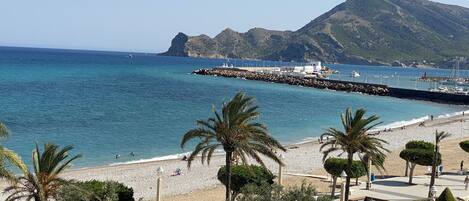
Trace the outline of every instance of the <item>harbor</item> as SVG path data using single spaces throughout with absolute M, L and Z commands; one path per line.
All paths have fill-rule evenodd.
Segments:
M 466 105 L 469 104 L 469 98 L 468 91 L 462 88 L 454 88 L 446 90 L 435 90 L 431 88 L 424 89 L 399 87 L 381 83 L 375 83 L 355 81 L 361 76 L 358 71 L 354 71 L 348 76 L 349 80 L 334 79 L 329 76 L 339 73 L 329 68 L 322 66 L 320 62 L 302 66 L 276 67 L 237 67 L 225 65 L 208 69 L 201 69 L 193 71 L 194 74 L 226 77 L 285 84 L 321 89 L 359 93 L 382 96 L 386 96 L 443 103 Z M 416 79 L 416 83 L 420 80 Z

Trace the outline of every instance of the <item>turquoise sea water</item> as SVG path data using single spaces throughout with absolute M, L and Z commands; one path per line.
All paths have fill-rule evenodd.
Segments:
M 195 120 L 210 117 L 212 105 L 218 106 L 239 91 L 244 91 L 248 94 L 256 97 L 262 113 L 260 121 L 266 123 L 274 136 L 284 143 L 293 143 L 308 138 L 320 135 L 327 127 L 339 125 L 339 115 L 347 106 L 367 108 L 370 114 L 379 114 L 385 123 L 416 118 L 431 114 L 438 115 L 468 109 L 463 107 L 400 99 L 312 89 L 286 85 L 217 77 L 210 77 L 191 75 L 190 72 L 195 69 L 220 65 L 223 61 L 217 60 L 166 57 L 144 54 L 134 54 L 132 59 L 123 53 L 109 53 L 8 48 L 0 48 L 0 119 L 12 130 L 12 136 L 3 144 L 16 151 L 29 160 L 34 143 L 53 142 L 63 145 L 73 144 L 76 148 L 74 152 L 84 154 L 84 158 L 74 163 L 79 167 L 93 166 L 144 159 L 190 151 L 190 149 L 182 150 L 179 146 L 180 140 L 185 131 L 194 127 Z M 362 72 L 386 73 L 390 69 L 380 67 L 336 66 L 342 70 L 358 69 Z M 396 72 L 406 75 L 420 74 L 413 70 L 392 68 Z M 123 156 L 117 160 L 114 157 L 115 153 Z M 134 157 L 130 156 L 130 152 L 136 153 Z

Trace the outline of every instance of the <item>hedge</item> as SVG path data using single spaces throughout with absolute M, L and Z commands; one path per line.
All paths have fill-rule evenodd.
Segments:
M 423 166 L 430 166 L 433 164 L 434 158 L 434 153 L 436 153 L 432 150 L 416 149 L 405 149 L 400 152 L 399 156 L 403 159 L 412 163 Z M 441 164 L 441 155 L 438 160 L 437 164 Z
M 78 182 L 72 182 L 66 185 L 59 190 L 58 195 L 58 201 L 115 201 L 134 201 L 133 194 L 133 189 L 126 186 L 124 184 L 113 181 L 104 181 L 90 180 L 92 181 Z
M 457 201 L 457 200 L 454 196 L 449 188 L 447 187 L 440 195 L 436 200 L 437 201 Z
M 459 145 L 461 148 L 462 149 L 466 152 L 469 152 L 469 140 L 465 140 L 467 141 L 463 141 L 459 143 Z
M 334 176 L 339 177 L 343 171 L 346 171 L 347 165 L 347 159 L 337 158 L 328 158 L 324 163 L 324 167 L 326 171 L 330 174 Z M 348 175 L 352 178 L 358 178 L 362 176 L 366 175 L 366 169 L 364 164 L 360 161 L 353 161 L 351 169 L 352 169 L 352 171 L 351 175 Z
M 235 192 L 235 194 L 239 193 L 241 189 L 245 186 L 249 184 L 260 186 L 266 184 L 270 185 L 274 183 L 275 176 L 266 168 L 261 166 L 249 165 L 233 165 L 232 168 L 231 186 L 231 190 Z M 227 184 L 226 168 L 223 165 L 218 172 L 218 180 L 225 185 Z
M 420 149 L 431 150 L 435 150 L 435 145 L 432 143 L 424 141 L 410 141 L 405 145 L 405 149 Z

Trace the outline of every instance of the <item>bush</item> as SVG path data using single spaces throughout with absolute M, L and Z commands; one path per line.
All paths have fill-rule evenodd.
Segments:
M 423 166 L 430 166 L 433 164 L 434 158 L 434 153 L 436 153 L 432 150 L 418 149 L 405 149 L 401 151 L 399 156 L 403 159 L 412 163 Z M 441 157 L 437 157 L 439 158 L 439 160 L 436 164 L 441 164 Z
M 274 183 L 275 176 L 266 168 L 261 166 L 249 165 L 232 165 L 231 189 L 234 193 L 234 195 L 238 194 L 243 187 L 249 184 L 259 186 L 266 184 L 270 185 Z M 218 174 L 218 180 L 225 185 L 227 184 L 226 177 L 226 170 L 225 165 L 219 169 Z
M 463 141 L 459 143 L 459 145 L 461 148 L 462 149 L 466 152 L 469 152 L 469 140 L 465 140 L 467 141 Z
M 59 191 L 58 196 L 60 201 L 134 201 L 133 194 L 133 189 L 126 186 L 120 183 L 113 181 L 104 181 L 91 180 L 93 181 L 79 182 L 73 182 L 62 187 Z
M 437 201 L 457 201 L 453 195 L 450 189 L 447 187 L 440 195 L 436 200 Z
M 252 185 L 248 185 L 242 189 L 241 194 L 237 199 L 237 201 L 331 201 L 330 196 L 318 196 L 318 194 L 314 187 L 303 183 L 301 186 L 293 187 L 286 189 L 280 186 L 276 185 L 267 185 L 267 184 L 260 186 Z
M 328 158 L 324 163 L 324 167 L 327 172 L 332 175 L 338 177 L 341 175 L 342 171 L 346 171 L 347 165 L 347 159 L 337 158 Z M 352 165 L 352 169 L 351 178 L 358 178 L 362 176 L 366 175 L 366 168 L 364 164 L 360 161 L 353 161 Z
M 431 151 L 435 150 L 435 145 L 429 142 L 421 141 L 410 141 L 405 145 L 405 149 L 418 149 L 433 150 Z

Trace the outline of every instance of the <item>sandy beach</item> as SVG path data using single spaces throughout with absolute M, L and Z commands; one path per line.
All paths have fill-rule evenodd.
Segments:
M 163 167 L 165 171 L 162 184 L 163 197 L 167 200 L 223 200 L 222 187 L 216 178 L 216 174 L 220 166 L 224 164 L 224 156 L 216 156 L 209 165 L 203 165 L 198 161 L 194 161 L 192 168 L 187 170 L 187 162 L 180 160 L 173 160 L 106 166 L 73 170 L 66 172 L 63 176 L 68 179 L 85 180 L 113 180 L 121 182 L 133 188 L 137 199 L 150 200 L 154 198 L 156 193 L 156 171 L 159 166 Z M 425 121 L 425 127 L 417 124 L 406 126 L 405 129 L 397 128 L 387 132 L 381 132 L 378 136 L 388 142 L 387 148 L 393 151 L 389 156 L 386 163 L 387 175 L 402 175 L 405 163 L 398 155 L 400 149 L 410 140 L 418 140 L 433 141 L 435 130 L 448 132 L 452 134 L 451 138 L 443 143 L 442 149 L 444 165 L 450 168 L 457 168 L 460 162 L 465 156 L 457 144 L 460 140 L 469 139 L 469 115 L 463 116 L 459 115 L 451 117 Z M 288 151 L 284 153 L 286 166 L 283 170 L 287 173 L 314 174 L 328 176 L 322 169 L 322 156 L 317 139 L 310 142 L 288 146 Z M 307 179 L 306 181 L 314 184 L 321 191 L 328 191 L 328 184 L 319 180 Z M 300 184 L 305 178 L 288 176 L 284 179 L 286 185 Z M 278 166 L 271 161 L 267 161 L 267 165 L 272 172 L 277 173 Z M 170 176 L 178 168 L 182 169 L 182 176 Z M 425 168 L 416 169 L 416 174 L 421 174 L 425 172 Z

